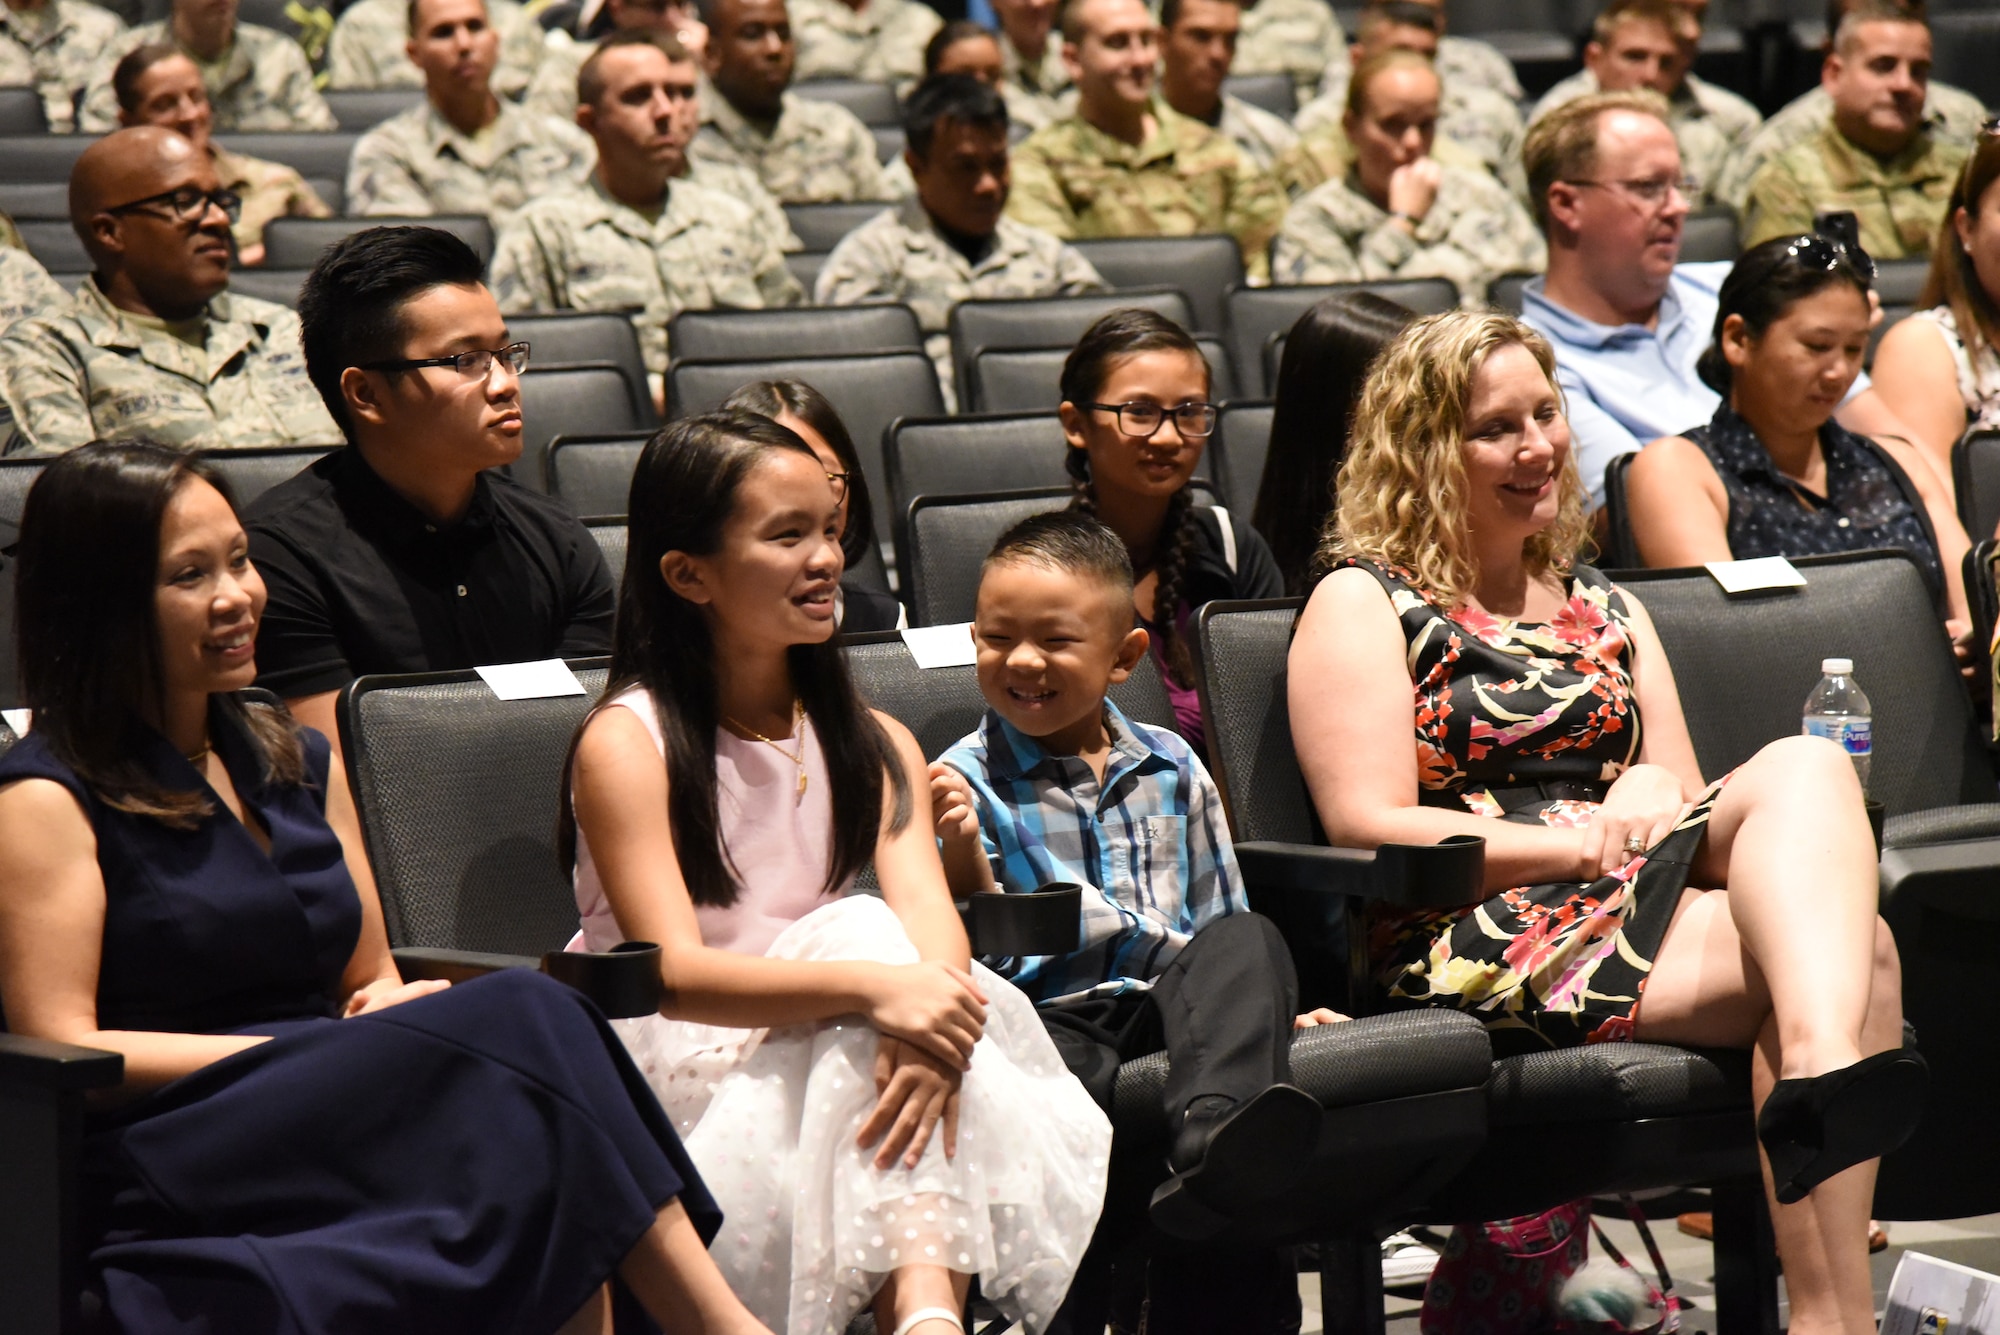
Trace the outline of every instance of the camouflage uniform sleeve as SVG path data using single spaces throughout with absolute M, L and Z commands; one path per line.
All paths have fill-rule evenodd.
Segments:
M 1359 281 L 1363 277 L 1362 264 L 1314 193 L 1301 199 L 1286 212 L 1273 251 L 1271 279 L 1276 283 L 1293 284 Z
M 847 306 L 875 302 L 895 302 L 903 299 L 902 277 L 890 245 L 884 243 L 885 233 L 879 228 L 865 225 L 840 240 L 816 278 L 813 297 L 816 305 Z
M 0 249 L 0 332 L 18 320 L 58 308 L 69 299 L 68 295 L 33 257 L 18 249 Z M 11 224 L 0 214 L 0 223 L 11 229 Z
M 546 49 L 544 35 L 539 23 L 521 6 L 512 6 L 497 19 L 501 42 L 497 66 L 493 79 L 494 90 L 504 96 L 518 97 L 531 85 L 540 67 Z
M 0 341 L 0 402 L 13 416 L 12 430 L 0 452 L 9 455 L 55 455 L 89 442 L 96 436 L 88 409 L 88 391 L 83 367 L 76 362 L 65 343 L 44 320 L 30 320 L 14 326 Z
M 1343 156 L 1341 150 L 1343 140 L 1337 124 L 1332 128 L 1307 132 L 1279 158 L 1272 172 L 1289 197 L 1296 200 L 1338 175 L 1342 169 Z
M 1787 154 L 1772 160 L 1759 171 L 1752 183 L 1743 210 L 1743 247 L 1747 249 L 1775 237 L 1811 232 L 1814 213 L 1814 200 Z
M 1740 144 L 1729 158 L 1719 178 L 1709 190 L 1711 197 L 1734 208 L 1742 215 L 1747 209 L 1752 185 L 1763 169 L 1777 154 L 1776 146 L 1783 128 L 1774 118 Z
M 1006 213 L 1017 222 L 1041 229 L 1065 240 L 1076 239 L 1078 232 L 1078 219 L 1064 195 L 1058 178 L 1045 154 L 1044 131 L 1031 136 L 1014 150 L 1011 165 L 1011 184 Z
M 1287 196 L 1275 178 L 1254 166 L 1239 149 L 1224 224 L 1227 231 L 1236 238 L 1242 251 L 1247 278 L 1252 285 L 1265 285 L 1270 281 L 1269 245 L 1281 226 L 1287 207 Z
M 555 272 L 560 261 L 545 248 L 537 231 L 533 215 L 524 211 L 500 229 L 489 266 L 489 285 L 503 313 L 566 309 Z
M 891 187 L 877 153 L 877 146 L 872 133 L 856 119 L 849 130 L 851 136 L 847 151 L 850 175 L 854 186 L 853 198 L 859 201 L 895 199 L 896 193 Z
M 117 107 L 111 77 L 117 61 L 134 46 L 129 36 L 113 45 L 89 80 L 79 104 L 76 123 L 80 133 L 103 134 L 118 128 Z
M 1062 244 L 1057 247 L 1055 258 L 1055 273 L 1059 293 L 1066 296 L 1096 293 L 1110 290 L 1110 286 L 1087 258 L 1073 246 Z
M 753 226 L 749 239 L 756 252 L 753 262 L 755 282 L 767 308 L 794 307 L 808 304 L 808 294 L 784 261 L 784 253 L 775 240 L 764 231 Z
M 360 24 L 343 15 L 335 24 L 329 42 L 326 69 L 329 87 L 340 89 L 362 89 L 376 86 L 376 78 L 369 55 L 368 34 L 360 30 Z
M 292 123 L 290 128 L 301 131 L 324 132 L 338 130 L 338 122 L 315 86 L 313 73 L 302 48 L 295 42 L 288 39 L 267 46 L 263 59 L 253 76 L 259 83 L 269 84 L 270 105 L 281 110 Z
M 428 193 L 410 169 L 393 137 L 379 128 L 360 138 L 353 150 L 345 188 L 347 214 L 351 216 L 429 216 L 435 211 Z

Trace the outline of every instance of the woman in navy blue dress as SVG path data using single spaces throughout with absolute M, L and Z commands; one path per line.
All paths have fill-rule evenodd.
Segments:
M 458 986 L 402 982 L 390 955 L 349 792 L 322 736 L 235 692 L 250 684 L 263 590 L 224 484 L 198 459 L 157 446 L 92 444 L 52 462 L 30 494 L 18 549 L 22 684 L 35 726 L 0 762 L 0 1003 L 13 1032 L 123 1053 L 125 1082 L 91 1112 L 84 1153 L 91 1282 L 116 1328 L 132 1333 L 517 1332 L 640 1330 L 762 1331 L 721 1280 L 705 1249 L 721 1219 L 655 1100 L 596 1010 L 560 984 L 520 970 Z

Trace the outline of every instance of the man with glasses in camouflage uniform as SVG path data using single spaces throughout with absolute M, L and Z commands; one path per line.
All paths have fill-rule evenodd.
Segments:
M 340 435 L 311 388 L 300 353 L 298 317 L 283 306 L 226 292 L 231 262 L 230 229 L 241 200 L 219 186 L 213 163 L 174 131 L 150 126 L 124 129 L 95 143 L 79 157 L 71 181 L 72 223 L 92 256 L 94 272 L 65 306 L 13 324 L 0 340 L 0 399 L 13 417 L 4 452 L 56 454 L 95 439 L 148 439 L 191 448 L 223 448 L 336 442 Z

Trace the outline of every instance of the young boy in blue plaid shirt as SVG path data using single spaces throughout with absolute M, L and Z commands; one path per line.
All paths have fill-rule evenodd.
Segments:
M 1163 1101 L 1173 1139 L 1166 1166 L 1180 1181 L 1150 1212 L 1155 1227 L 1194 1238 L 1278 1193 L 1314 1145 L 1322 1115 L 1316 1101 L 1288 1083 L 1291 1030 L 1340 1018 L 1327 1010 L 1296 1018 L 1297 982 L 1289 952 L 1273 925 L 1248 910 L 1218 792 L 1199 759 L 1176 733 L 1129 720 L 1106 696 L 1146 655 L 1147 633 L 1135 627 L 1132 569 L 1123 543 L 1094 517 L 1068 511 L 1031 517 L 1004 534 L 984 563 L 973 628 L 980 685 L 990 707 L 979 728 L 947 751 L 931 769 L 934 816 L 954 897 L 1071 882 L 1085 887 L 1079 948 L 1067 955 L 988 962 L 1034 999 L 1065 1061 L 1108 1111 L 1117 1064 L 1164 1048 L 1172 1059 Z M 1265 1252 L 1253 1257 L 1211 1250 L 1174 1260 L 1168 1301 L 1158 1272 L 1151 1279 L 1151 1330 L 1298 1329 L 1297 1282 L 1288 1257 Z M 1161 1177 L 1155 1161 L 1122 1193 L 1139 1201 L 1108 1199 L 1093 1254 L 1113 1253 L 1144 1233 L 1144 1199 Z M 1069 1306 L 1079 1328 L 1102 1327 L 1102 1298 L 1080 1274 Z M 1112 1198 L 1121 1194 L 1115 1161 Z

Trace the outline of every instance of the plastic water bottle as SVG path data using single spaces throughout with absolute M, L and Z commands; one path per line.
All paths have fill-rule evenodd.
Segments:
M 1829 658 L 1822 661 L 1822 678 L 1809 696 L 1804 708 L 1802 732 L 1806 735 L 1824 737 L 1839 744 L 1852 760 L 1864 791 L 1867 785 L 1872 747 L 1872 714 L 1869 700 L 1854 680 L 1852 660 L 1844 658 Z

